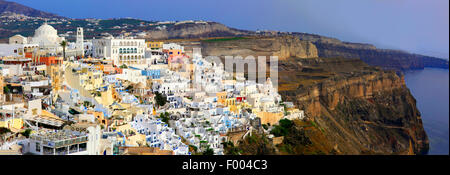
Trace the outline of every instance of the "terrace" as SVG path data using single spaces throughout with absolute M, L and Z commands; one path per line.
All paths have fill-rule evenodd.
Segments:
M 43 155 L 61 155 L 72 154 L 85 151 L 87 150 L 87 145 L 88 137 L 87 133 L 83 132 L 68 130 L 64 130 L 60 131 L 42 131 L 35 133 L 30 136 L 30 140 L 36 141 L 36 147 L 40 147 L 37 145 L 43 145 Z

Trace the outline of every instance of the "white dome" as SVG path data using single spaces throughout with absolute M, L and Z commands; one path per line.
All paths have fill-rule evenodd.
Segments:
M 57 36 L 57 30 L 51 26 L 46 23 L 44 23 L 44 24 L 37 29 L 36 28 L 35 35 L 36 36 Z
M 41 45 L 39 46 L 45 48 L 49 47 L 54 48 L 55 48 L 59 47 L 59 43 L 65 38 L 57 36 L 57 30 L 51 26 L 46 23 L 45 23 L 42 25 L 37 29 L 36 28 L 34 36 L 31 40 L 32 43 Z

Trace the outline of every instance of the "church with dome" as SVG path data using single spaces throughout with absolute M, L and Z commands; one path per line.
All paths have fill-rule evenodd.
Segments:
M 39 44 L 40 47 L 46 49 L 58 48 L 60 43 L 66 38 L 62 37 L 59 37 L 57 34 L 57 30 L 51 26 L 46 23 L 45 23 L 37 29 L 36 28 L 35 33 L 31 40 L 31 43 L 35 44 Z
M 10 43 L 34 44 L 38 44 L 40 48 L 44 50 L 59 51 L 61 50 L 60 45 L 61 42 L 65 40 L 65 38 L 63 37 L 59 37 L 55 28 L 49 25 L 48 25 L 46 21 L 45 23 L 35 30 L 34 36 L 26 38 L 20 35 L 16 35 L 9 38 Z

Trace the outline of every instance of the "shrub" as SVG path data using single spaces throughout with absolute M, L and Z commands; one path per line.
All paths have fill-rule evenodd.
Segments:
M 163 106 L 165 105 L 167 101 L 166 97 L 161 94 L 157 92 L 156 91 L 155 98 L 156 102 L 158 106 Z
M 32 131 L 31 129 L 26 129 L 25 131 L 21 133 L 21 134 L 27 138 L 29 138 L 30 135 Z

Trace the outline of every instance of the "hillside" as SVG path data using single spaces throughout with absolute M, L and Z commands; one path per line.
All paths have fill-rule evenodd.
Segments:
M 95 37 L 99 38 L 108 35 L 127 35 L 136 36 L 150 40 L 187 39 L 218 37 L 236 38 L 237 37 L 261 37 L 261 38 L 286 36 L 287 35 L 296 37 L 303 42 L 310 43 L 306 48 L 304 44 L 295 44 L 300 42 L 291 42 L 282 46 L 286 48 L 301 46 L 297 51 L 306 51 L 303 53 L 296 53 L 291 56 L 300 55 L 311 57 L 317 52 L 317 57 L 327 58 L 331 57 L 354 58 L 360 59 L 372 66 L 379 66 L 386 69 L 402 70 L 421 69 L 427 67 L 442 68 L 449 69 L 448 60 L 396 50 L 379 49 L 370 44 L 354 43 L 344 42 L 337 39 L 313 34 L 295 32 L 253 31 L 243 30 L 232 28 L 216 22 L 194 21 L 189 21 L 179 22 L 175 21 L 169 22 L 160 22 L 135 19 L 69 19 L 53 14 L 37 10 L 17 3 L 0 0 L 0 13 L 3 17 L 18 14 L 38 18 L 26 19 L 13 19 L 3 20 L 0 24 L 0 41 L 5 42 L 7 38 L 16 34 L 20 34 L 24 36 L 31 36 L 36 28 L 43 22 L 43 18 L 55 18 L 49 20 L 50 24 L 54 27 L 70 41 L 75 39 L 70 33 L 76 30 L 76 26 L 85 28 L 85 37 L 89 39 Z M 235 52 L 255 53 L 270 52 L 270 49 L 256 52 L 249 52 L 254 45 L 250 42 L 259 42 L 256 40 L 247 41 L 245 40 L 240 40 L 244 43 L 231 43 L 244 48 L 236 47 L 234 48 L 240 50 Z M 212 47 L 207 47 L 212 53 L 215 51 L 221 55 L 219 47 L 214 46 Z M 278 52 L 282 57 L 288 56 L 288 52 L 296 49 L 284 49 L 285 52 Z M 261 39 L 262 43 L 267 43 L 268 39 Z M 314 48 L 315 51 L 308 53 L 309 48 Z M 209 46 L 215 44 L 211 42 L 203 45 Z M 278 41 L 273 44 L 277 45 Z
M 188 23 L 171 25 L 166 28 L 160 29 L 156 29 L 154 28 L 147 31 L 146 39 L 154 40 L 167 39 L 184 39 L 197 38 L 220 37 L 233 37 L 254 35 L 256 32 L 234 29 L 235 28 L 230 28 L 222 24 L 215 22 L 204 22 L 200 23 Z
M 13 2 L 6 1 L 4 0 L 0 0 L 0 14 L 9 13 L 22 14 L 26 16 L 36 17 L 49 18 L 65 18 L 54 14 L 45 12 L 32 8 Z
M 277 56 L 281 60 L 287 59 L 291 57 L 306 58 L 314 58 L 318 57 L 317 49 L 314 44 L 308 41 L 302 41 L 295 37 L 289 36 L 281 36 L 279 37 L 238 37 L 227 39 L 217 39 L 205 40 L 201 41 L 202 53 L 203 55 L 207 56 L 211 55 L 216 56 L 241 56 L 245 58 L 247 56 Z
M 441 68 L 449 69 L 449 61 L 439 58 L 433 57 L 410 53 L 398 50 L 383 49 L 379 49 L 370 44 L 343 42 L 337 39 L 316 35 L 304 33 L 293 33 L 293 35 L 298 36 L 301 40 L 305 40 L 314 43 L 318 50 L 318 55 L 325 58 L 330 57 L 355 58 L 361 59 L 368 64 L 374 66 L 379 66 L 386 69 L 402 70 L 417 69 L 422 69 L 426 67 Z
M 290 59 L 281 61 L 279 68 L 280 82 L 280 93 L 284 100 L 294 102 L 298 108 L 303 109 L 307 116 L 305 120 L 295 120 L 290 124 L 286 125 L 286 121 L 279 123 L 287 133 L 270 132 L 278 136 L 282 136 L 281 141 L 275 142 L 267 138 L 265 134 L 256 134 L 241 141 L 235 146 L 226 149 L 228 154 L 241 154 L 245 155 L 264 154 L 292 154 L 296 155 L 337 154 L 351 155 L 370 154 L 391 154 L 395 155 L 418 154 L 427 154 L 429 147 L 428 137 L 424 130 L 421 115 L 416 106 L 416 101 L 404 83 L 403 77 L 399 76 L 393 71 L 385 71 L 368 65 L 358 59 L 326 58 L 303 58 L 301 59 Z
M 415 154 L 425 154 L 428 149 L 428 139 L 424 130 L 420 114 L 416 106 L 416 101 L 405 84 L 403 78 L 392 71 L 385 71 L 369 66 L 357 59 L 326 58 L 326 59 L 319 58 L 317 59 L 299 59 L 282 62 L 280 68 L 280 93 L 286 100 L 295 102 L 300 108 L 305 110 L 310 120 L 314 121 L 319 128 L 323 128 L 324 135 L 327 139 L 337 151 L 346 154 L 407 154 L 411 145 Z M 292 82 L 298 83 L 297 87 L 291 86 Z M 303 66 L 295 67 L 299 62 Z

